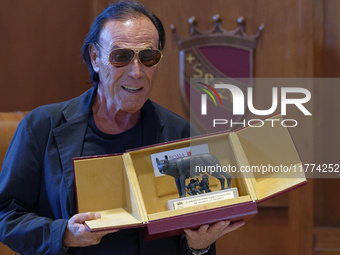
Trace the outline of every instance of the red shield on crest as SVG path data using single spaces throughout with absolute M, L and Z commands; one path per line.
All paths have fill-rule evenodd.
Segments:
M 196 22 L 194 18 L 189 18 L 191 36 L 187 38 L 179 38 L 175 33 L 174 27 L 172 25 L 173 34 L 177 38 L 179 49 L 180 73 L 180 82 L 182 98 L 185 105 L 190 114 L 191 124 L 203 133 L 208 133 L 228 130 L 232 129 L 231 121 L 238 122 L 243 116 L 233 114 L 233 99 L 229 90 L 225 89 L 214 89 L 214 84 L 227 82 L 236 86 L 246 94 L 247 88 L 252 86 L 251 78 L 253 77 L 253 53 L 256 47 L 257 41 L 262 32 L 263 26 L 260 26 L 256 35 L 252 36 L 248 36 L 245 32 L 245 23 L 242 17 L 238 19 L 238 27 L 232 31 L 226 31 L 221 27 L 219 15 L 213 16 L 214 26 L 211 31 L 203 32 L 199 32 L 196 28 Z M 216 116 L 224 116 L 230 123 L 213 127 L 212 123 Z M 202 93 L 208 95 L 205 107 L 209 111 L 205 114 L 202 114 Z

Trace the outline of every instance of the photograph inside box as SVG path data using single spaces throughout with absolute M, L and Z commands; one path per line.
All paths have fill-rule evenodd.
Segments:
M 91 231 L 96 231 L 115 228 L 125 228 L 146 226 L 149 234 L 155 234 L 193 227 L 226 219 L 235 220 L 244 219 L 257 213 L 257 203 L 302 185 L 307 182 L 303 171 L 281 171 L 265 172 L 249 171 L 255 166 L 291 166 L 295 169 L 300 169 L 301 161 L 287 128 L 277 125 L 273 127 L 268 120 L 263 126 L 246 128 L 233 132 L 226 132 L 162 144 L 127 152 L 123 154 L 74 159 L 74 170 L 78 212 L 99 211 L 103 218 L 85 222 Z

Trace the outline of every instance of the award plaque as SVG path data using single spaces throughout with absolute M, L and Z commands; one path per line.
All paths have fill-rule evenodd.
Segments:
M 220 201 L 222 200 L 235 198 L 239 196 L 237 188 L 229 188 L 231 189 L 227 189 L 213 192 L 201 194 L 194 196 L 183 198 L 174 199 L 167 202 L 167 207 L 169 210 L 185 208 L 192 206 L 198 205 L 202 205 L 208 203 Z
M 149 239 L 181 234 L 184 229 L 191 228 L 224 220 L 236 221 L 241 220 L 250 220 L 257 212 L 257 204 L 280 194 L 307 183 L 300 158 L 287 128 L 281 125 L 271 125 L 272 121 L 266 121 L 264 125 L 257 127 L 248 127 L 232 132 L 224 132 L 175 141 L 138 149 L 121 154 L 77 158 L 73 160 L 78 213 L 92 211 L 101 213 L 102 218 L 84 222 L 90 231 L 97 231 L 138 227 L 143 229 L 145 236 Z M 269 169 L 280 170 L 280 166 L 291 171 L 268 171 Z M 283 120 L 280 114 L 270 118 Z M 254 171 L 257 169 L 267 170 L 262 172 Z M 222 175 L 215 175 L 216 171 Z

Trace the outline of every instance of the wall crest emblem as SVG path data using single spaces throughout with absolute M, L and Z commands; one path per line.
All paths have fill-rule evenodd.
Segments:
M 206 117 L 202 119 L 199 106 L 193 108 L 190 99 L 200 96 L 204 88 L 193 88 L 190 84 L 190 79 L 199 77 L 208 93 L 210 80 L 216 82 L 216 79 L 228 80 L 232 84 L 237 85 L 242 91 L 246 92 L 248 86 L 252 86 L 251 78 L 253 77 L 253 56 L 257 43 L 258 39 L 262 33 L 263 25 L 259 26 L 257 33 L 251 36 L 247 35 L 245 31 L 245 21 L 243 17 L 237 18 L 237 28 L 231 31 L 225 31 L 221 24 L 221 19 L 219 15 L 214 15 L 213 20 L 214 25 L 212 29 L 208 31 L 200 31 L 196 28 L 197 24 L 195 17 L 189 18 L 190 33 L 190 37 L 179 37 L 176 32 L 175 26 L 171 25 L 172 34 L 177 42 L 179 50 L 180 83 L 181 91 L 181 95 L 186 108 L 190 113 L 191 122 L 195 121 L 194 126 L 204 132 L 209 132 L 207 125 L 203 122 L 209 122 Z M 226 90 L 218 90 L 218 105 L 212 96 L 210 96 L 207 104 L 215 106 L 214 111 L 223 111 L 236 122 L 241 116 L 233 116 L 232 111 L 232 97 L 230 91 Z M 232 129 L 224 125 L 223 130 Z M 211 114 L 209 118 L 214 118 Z

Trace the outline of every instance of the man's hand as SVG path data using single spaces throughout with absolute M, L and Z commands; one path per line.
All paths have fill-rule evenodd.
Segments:
M 68 220 L 67 228 L 65 234 L 63 245 L 66 247 L 83 247 L 98 244 L 101 240 L 103 236 L 110 233 L 117 232 L 118 230 L 103 231 L 92 233 L 85 228 L 84 222 L 88 220 L 92 220 L 101 218 L 100 213 L 87 212 L 89 213 L 83 213 L 74 215 L 73 217 Z
M 228 221 L 221 221 L 214 224 L 210 226 L 208 225 L 204 225 L 200 226 L 198 230 L 194 230 L 188 229 L 185 230 L 188 246 L 196 250 L 204 249 L 210 246 L 222 236 L 227 233 L 235 230 L 244 225 L 245 223 L 246 222 L 242 221 L 231 223 L 227 220 Z

